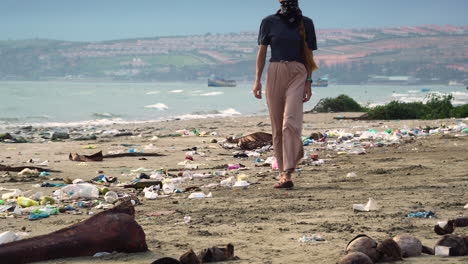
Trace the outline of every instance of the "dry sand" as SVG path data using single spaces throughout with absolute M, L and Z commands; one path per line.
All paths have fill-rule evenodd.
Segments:
M 235 253 L 241 260 L 232 263 L 336 263 L 344 253 L 347 242 L 358 234 L 364 233 L 378 240 L 382 240 L 403 233 L 409 233 L 421 239 L 425 245 L 433 246 L 438 237 L 431 229 L 437 221 L 467 215 L 463 207 L 468 201 L 468 137 L 455 137 L 451 135 L 418 138 L 415 142 L 396 146 L 370 149 L 366 155 L 339 155 L 334 151 L 318 151 L 308 150 L 330 160 L 320 167 L 302 166 L 303 171 L 295 177 L 296 187 L 292 190 L 276 190 L 272 188 L 277 174 L 268 168 L 255 168 L 252 162 L 253 158 L 241 160 L 232 157 L 232 150 L 226 150 L 208 142 L 213 138 L 222 139 L 227 136 L 261 131 L 270 132 L 270 126 L 256 126 L 260 122 L 269 125 L 269 118 L 262 116 L 236 118 L 177 121 L 135 125 L 116 125 L 112 128 L 138 128 L 144 131 L 143 137 L 112 138 L 86 142 L 64 142 L 13 144 L 0 144 L 0 164 L 22 166 L 31 158 L 50 161 L 50 168 L 63 171 L 50 177 L 91 179 L 96 176 L 96 171 L 103 170 L 107 176 L 113 176 L 124 182 L 132 179 L 125 170 L 141 168 L 181 168 L 176 164 L 185 159 L 185 149 L 197 146 L 207 157 L 194 156 L 195 162 L 204 164 L 197 172 L 214 171 L 202 169 L 229 163 L 242 163 L 251 169 L 243 171 L 250 176 L 250 181 L 255 184 L 244 190 L 235 190 L 220 188 L 212 190 L 213 198 L 198 200 L 187 199 L 186 193 L 149 201 L 142 199 L 143 205 L 136 207 L 136 219 L 146 232 L 147 242 L 151 252 L 140 254 L 116 254 L 99 259 L 81 258 L 50 261 L 46 263 L 150 263 L 161 256 L 179 257 L 183 253 L 192 248 L 196 251 L 216 245 L 235 244 Z M 344 129 L 348 131 L 361 131 L 371 128 L 383 131 L 389 128 L 409 128 L 455 124 L 454 120 L 387 122 L 353 121 L 335 121 L 332 114 L 306 114 L 304 135 L 309 135 L 313 131 L 324 131 L 328 129 Z M 94 145 L 105 153 L 112 150 L 125 149 L 120 143 L 147 145 L 155 143 L 157 152 L 168 156 L 149 158 L 145 161 L 134 158 L 119 158 L 82 166 L 68 160 L 68 153 L 93 154 L 96 150 L 83 150 L 83 146 Z M 32 222 L 27 217 L 0 219 L 0 231 L 20 231 L 23 227 L 33 236 L 44 234 L 63 228 L 87 218 L 86 212 L 100 210 L 90 209 L 80 216 L 64 214 Z M 149 141 L 154 135 L 168 134 L 182 128 L 195 128 L 201 130 L 218 132 L 218 136 L 203 137 L 161 138 L 156 141 Z M 446 258 L 424 256 L 405 260 L 404 263 L 468 263 L 468 257 Z M 44 192 L 48 196 L 57 188 L 32 188 L 39 181 L 26 183 L 0 183 L 1 187 Z M 354 213 L 351 204 L 366 203 L 369 197 L 375 198 L 381 208 L 378 212 Z M 433 210 L 440 219 L 423 219 L 405 218 L 406 213 Z M 313 234 L 321 235 L 327 241 L 319 243 L 300 243 L 297 238 Z M 188 185 L 197 186 L 218 182 L 221 177 L 192 181 Z M 176 211 L 169 215 L 149 217 L 145 214 L 160 211 Z M 350 172 L 355 172 L 359 177 L 351 179 L 344 177 Z M 184 216 L 191 216 L 192 222 L 188 224 L 182 223 Z M 468 233 L 466 229 L 459 229 L 457 233 Z M 265 153 L 262 158 L 269 157 L 272 153 Z

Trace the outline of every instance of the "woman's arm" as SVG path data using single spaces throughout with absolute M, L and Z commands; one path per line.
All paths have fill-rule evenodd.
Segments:
M 255 83 L 253 89 L 254 96 L 259 99 L 263 98 L 262 97 L 262 86 L 261 81 L 266 61 L 266 57 L 268 45 L 261 45 L 260 44 L 259 49 L 257 56 L 256 65 L 256 78 Z
M 312 87 L 312 81 L 306 81 L 304 92 L 303 102 L 305 103 L 309 101 L 311 99 L 312 95 L 312 90 L 311 85 Z M 309 68 L 307 71 L 307 77 L 308 79 L 312 79 L 312 72 Z M 313 51 L 311 48 L 310 51 L 312 54 L 312 58 L 313 56 Z

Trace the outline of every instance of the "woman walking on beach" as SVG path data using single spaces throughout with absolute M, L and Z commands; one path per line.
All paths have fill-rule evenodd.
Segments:
M 312 73 L 317 67 L 313 59 L 313 50 L 317 49 L 316 35 L 313 22 L 310 18 L 303 16 L 298 4 L 298 0 L 279 0 L 282 8 L 275 14 L 264 18 L 261 24 L 258 40 L 259 48 L 256 65 L 256 79 L 253 89 L 254 97 L 262 99 L 262 87 L 261 80 L 266 61 L 267 47 L 271 46 L 271 57 L 266 79 L 266 95 L 272 127 L 273 141 L 275 154 L 281 174 L 278 183 L 273 186 L 277 188 L 293 188 L 292 175 L 298 163 L 304 155 L 302 139 L 303 103 L 308 102 L 312 95 L 311 87 L 312 83 Z

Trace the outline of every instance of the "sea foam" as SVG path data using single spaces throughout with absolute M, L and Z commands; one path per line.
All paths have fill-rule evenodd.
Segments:
M 165 110 L 169 109 L 170 108 L 166 105 L 162 103 L 156 103 L 158 104 L 143 106 L 146 108 L 152 109 Z
M 200 96 L 213 96 L 222 95 L 225 93 L 223 92 L 210 92 L 208 93 L 200 94 Z

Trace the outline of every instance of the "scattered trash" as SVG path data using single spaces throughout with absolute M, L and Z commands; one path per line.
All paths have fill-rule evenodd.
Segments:
M 375 200 L 371 198 L 369 198 L 369 200 L 367 204 L 366 205 L 362 204 L 353 204 L 353 209 L 354 211 L 365 212 L 375 211 L 378 210 L 377 204 Z
M 113 253 L 105 252 L 97 252 L 99 253 L 95 253 L 93 256 L 93 257 L 97 257 L 97 258 L 111 255 Z
M 20 197 L 20 196 L 24 194 L 23 193 L 21 190 L 17 189 L 13 190 L 12 192 L 3 194 L 2 197 L 3 200 L 8 200 L 8 199 Z
M 229 188 L 233 186 L 236 182 L 236 178 L 233 176 L 230 177 L 220 182 L 220 185 L 223 187 L 229 187 Z
M 95 186 L 91 184 L 86 183 L 83 183 L 79 184 L 75 184 L 66 186 L 62 188 L 62 189 L 55 192 L 54 195 L 58 196 L 60 200 L 73 200 L 81 198 L 88 199 L 95 199 L 99 197 L 99 189 Z
M 349 173 L 345 176 L 348 178 L 353 178 L 357 177 L 357 174 L 353 172 Z
M 0 244 L 4 244 L 16 241 L 21 240 L 29 236 L 29 234 L 24 232 L 19 232 L 15 233 L 10 231 L 8 231 L 0 234 Z
M 411 218 L 437 218 L 437 217 L 434 212 L 430 211 L 425 211 L 427 212 L 421 212 L 411 213 L 406 216 L 406 217 Z
M 119 197 L 118 198 L 118 194 L 112 191 L 108 191 L 105 195 L 104 197 L 105 201 L 112 204 L 113 203 L 117 201 Z
M 210 193 L 206 195 L 202 192 L 197 192 L 190 194 L 188 198 L 189 199 L 197 199 L 208 198 L 212 198 L 213 196 L 211 192 Z
M 31 199 L 24 197 L 18 197 L 17 200 L 17 204 L 21 206 L 23 208 L 34 206 L 38 206 L 39 204 L 39 203 Z
M 321 242 L 326 241 L 322 236 L 318 235 L 314 235 L 310 236 L 305 235 L 299 238 L 298 237 L 298 242 L 302 243 L 317 242 Z
M 450 256 L 450 247 L 440 246 L 436 246 L 435 249 L 435 256 L 441 256 L 446 257 Z
M 232 187 L 232 188 L 237 189 L 244 189 L 248 187 L 249 185 L 250 187 L 250 183 L 246 181 L 237 181 Z
M 39 176 L 40 174 L 39 170 L 26 168 L 17 174 L 20 176 Z

